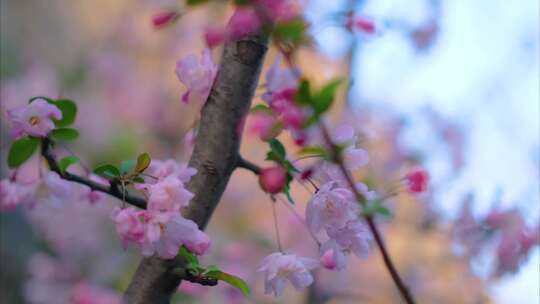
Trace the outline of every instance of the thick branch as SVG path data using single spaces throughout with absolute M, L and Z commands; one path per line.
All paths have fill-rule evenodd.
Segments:
M 84 177 L 66 172 L 62 172 L 52 151 L 51 150 L 51 141 L 47 138 L 42 140 L 41 154 L 47 162 L 51 170 L 57 173 L 61 178 L 87 186 L 94 191 L 99 191 L 110 195 L 126 202 L 141 209 L 146 209 L 147 203 L 145 199 L 137 196 L 132 195 L 126 192 L 125 196 L 118 187 L 118 185 L 111 182 L 109 186 L 97 183 Z
M 237 167 L 238 153 L 241 137 L 241 133 L 238 128 L 248 111 L 258 80 L 267 48 L 267 37 L 259 34 L 229 42 L 225 45 L 218 73 L 208 99 L 201 112 L 201 119 L 197 139 L 189 165 L 199 171 L 192 179 L 186 187 L 195 195 L 183 216 L 196 222 L 201 229 L 205 228 L 224 191 L 233 170 Z M 171 296 L 180 282 L 184 277 L 174 273 L 173 268 L 183 267 L 182 262 L 178 260 L 163 260 L 156 257 L 149 257 L 142 260 L 126 292 L 127 301 L 131 304 L 154 304 L 169 303 Z

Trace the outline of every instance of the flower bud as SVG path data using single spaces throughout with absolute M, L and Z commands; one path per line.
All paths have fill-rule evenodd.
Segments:
M 417 193 L 425 192 L 427 189 L 428 182 L 429 180 L 429 176 L 427 172 L 423 169 L 414 169 L 407 173 L 407 174 L 405 178 L 407 182 L 407 188 L 410 192 Z
M 274 194 L 282 191 L 285 185 L 287 177 L 287 171 L 283 167 L 279 166 L 272 167 L 266 168 L 261 171 L 259 178 L 259 183 L 262 189 L 266 192 Z

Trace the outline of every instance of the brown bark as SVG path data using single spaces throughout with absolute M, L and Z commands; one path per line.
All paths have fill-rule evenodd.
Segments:
M 206 227 L 225 189 L 231 174 L 237 166 L 239 157 L 238 152 L 241 139 L 239 127 L 248 111 L 257 85 L 259 76 L 267 49 L 268 37 L 259 34 L 229 42 L 224 47 L 223 53 L 217 76 L 207 101 L 202 109 L 200 125 L 196 143 L 189 163 L 191 167 L 197 168 L 198 172 L 188 184 L 188 189 L 195 194 L 189 206 L 184 212 L 184 216 L 196 222 L 202 230 Z M 126 292 L 127 303 L 142 304 L 154 304 L 169 303 L 172 295 L 183 278 L 172 272 L 172 268 L 181 267 L 183 263 L 180 259 L 172 260 L 163 260 L 156 257 L 143 258 Z

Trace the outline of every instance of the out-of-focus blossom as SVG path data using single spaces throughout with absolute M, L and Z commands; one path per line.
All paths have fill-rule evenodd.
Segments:
M 293 69 L 289 68 L 281 69 L 281 63 L 282 57 L 280 54 L 266 73 L 266 81 L 265 85 L 266 91 L 261 98 L 270 105 L 276 100 L 285 99 L 289 99 L 293 97 L 297 87 L 300 73 L 299 69 Z
M 135 210 L 134 208 L 129 207 L 123 209 L 115 208 L 112 215 L 113 219 L 116 224 L 116 229 L 121 238 L 124 249 L 127 249 L 128 242 L 132 241 L 138 243 L 142 241 L 144 237 L 144 227 L 142 221 L 141 222 L 142 211 Z
M 275 296 L 279 296 L 283 293 L 287 279 L 298 291 L 312 284 L 313 278 L 310 271 L 318 267 L 319 263 L 317 260 L 309 258 L 301 257 L 291 254 L 286 254 L 279 252 L 275 252 L 264 258 L 262 265 L 257 271 L 265 273 L 265 294 L 274 294 Z
M 257 111 L 249 116 L 249 125 L 248 127 L 250 132 L 257 135 L 262 141 L 267 141 L 278 136 L 282 129 L 281 125 L 273 114 L 262 111 Z
M 12 125 L 12 132 L 15 137 L 26 135 L 41 137 L 45 137 L 54 127 L 54 123 L 52 119 L 62 119 L 62 112 L 54 105 L 50 104 L 46 101 L 41 99 L 38 99 L 29 104 L 17 107 L 8 111 L 8 117 Z
M 299 7 L 295 1 L 287 0 L 259 0 L 259 2 L 265 10 L 265 11 L 273 22 L 285 22 L 290 21 L 295 18 L 299 16 Z
M 213 62 L 210 49 L 204 49 L 201 56 L 200 60 L 198 60 L 197 56 L 192 54 L 178 61 L 176 65 L 176 74 L 179 80 L 186 86 L 187 90 L 182 97 L 182 102 L 187 103 L 191 101 L 198 103 L 205 102 L 207 98 L 214 81 L 214 79 L 217 73 L 217 65 Z
M 334 182 L 328 182 L 320 187 L 318 192 L 313 195 L 306 208 L 306 221 L 310 229 L 315 233 L 319 232 L 323 228 L 333 227 L 335 229 L 339 229 L 345 227 L 349 221 L 357 218 L 359 210 L 357 203 L 355 201 L 353 193 L 349 189 L 340 187 Z
M 11 211 L 15 209 L 19 205 L 24 202 L 34 194 L 35 187 L 31 185 L 27 185 L 19 184 L 8 179 L 2 179 L 0 182 L 0 212 Z
M 419 168 L 417 168 L 412 170 L 407 173 L 405 178 L 407 183 L 407 188 L 410 192 L 417 193 L 425 192 L 427 190 L 429 179 L 429 175 L 426 170 Z
M 197 173 L 196 169 L 189 167 L 188 168 L 185 164 L 181 164 L 176 161 L 172 159 L 166 160 L 152 160 L 152 161 L 148 170 L 148 174 L 152 176 L 152 177 L 155 182 L 155 179 L 160 180 L 164 179 L 170 175 L 173 175 L 179 178 L 180 181 L 185 184 Z
M 347 256 L 334 239 L 330 239 L 322 244 L 320 251 L 321 255 L 320 260 L 321 265 L 327 269 L 332 270 L 342 270 L 346 267 L 348 257 Z
M 353 12 L 352 11 L 347 14 L 346 21 L 346 28 L 350 31 L 355 31 L 355 30 L 368 34 L 374 34 L 376 30 L 376 26 L 374 22 L 364 17 L 355 16 Z
M 339 228 L 332 226 L 327 227 L 327 233 L 330 238 L 336 241 L 336 242 L 344 252 L 350 252 L 354 253 L 357 257 L 366 257 L 369 252 L 369 244 L 371 240 L 371 235 L 363 223 L 358 219 L 347 222 L 345 226 L 341 228 Z
M 101 192 L 92 190 L 90 188 L 86 188 L 87 192 L 85 194 L 86 199 L 88 200 L 90 204 L 94 205 L 105 197 L 105 194 Z M 108 181 L 105 179 L 101 177 L 94 174 L 90 174 L 89 177 L 90 180 L 99 184 L 108 185 Z
M 368 153 L 366 150 L 359 148 L 350 147 L 343 151 L 343 155 L 344 161 L 348 169 L 353 170 L 354 170 L 366 165 L 369 161 L 369 158 Z
M 254 8 L 250 7 L 242 7 L 236 9 L 229 21 L 227 28 L 230 38 L 235 39 L 241 38 L 241 37 L 255 32 L 259 30 L 262 25 L 261 21 Z
M 121 296 L 108 289 L 103 288 L 89 285 L 88 283 L 82 282 L 79 283 L 72 289 L 70 301 L 71 304 L 120 304 L 124 303 Z
M 286 183 L 287 177 L 287 171 L 281 166 L 277 165 L 277 166 L 270 167 L 262 169 L 262 170 L 259 176 L 259 183 L 262 189 L 266 192 L 274 194 L 282 191 Z
M 227 32 L 224 28 L 214 27 L 210 27 L 205 30 L 204 36 L 207 47 L 211 49 L 223 43 L 227 38 Z
M 177 20 L 180 16 L 180 13 L 176 11 L 168 11 L 166 12 L 162 12 L 155 14 L 152 18 L 152 24 L 155 29 L 160 29 L 165 27 L 171 24 Z

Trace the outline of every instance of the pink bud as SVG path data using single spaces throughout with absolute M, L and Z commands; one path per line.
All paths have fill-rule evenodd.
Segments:
M 209 48 L 213 48 L 221 44 L 225 41 L 226 35 L 226 31 L 222 28 L 217 28 L 213 27 L 215 28 L 207 28 L 204 34 L 205 41 L 207 45 Z
M 262 189 L 266 192 L 274 194 L 281 192 L 286 183 L 287 175 L 287 171 L 283 167 L 279 166 L 276 166 L 263 169 L 259 177 L 259 183 Z
M 164 12 L 158 13 L 152 17 L 152 24 L 155 29 L 160 29 L 165 27 L 171 24 L 179 18 L 180 14 L 176 11 L 167 11 L 169 12 Z
M 262 25 L 261 21 L 253 8 L 238 8 L 234 13 L 230 20 L 229 19 L 228 30 L 229 34 L 232 39 L 237 39 L 245 35 L 256 32 Z
M 359 18 L 355 20 L 355 25 L 354 23 L 355 28 L 356 28 L 361 31 L 368 34 L 373 34 L 375 31 L 375 24 L 371 21 L 361 18 Z
M 188 249 L 193 253 L 197 255 L 203 255 L 211 245 L 211 241 L 209 237 L 203 232 L 198 230 L 193 238 L 194 239 L 187 240 L 185 244 Z
M 332 270 L 336 269 L 337 263 L 334 251 L 333 249 L 329 249 L 324 252 L 324 253 L 320 258 L 321 265 L 327 269 Z
M 408 190 L 411 192 L 416 193 L 420 193 L 426 191 L 429 179 L 429 175 L 428 175 L 427 171 L 426 171 L 422 169 L 413 169 L 406 175 L 407 185 Z

